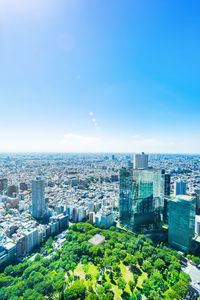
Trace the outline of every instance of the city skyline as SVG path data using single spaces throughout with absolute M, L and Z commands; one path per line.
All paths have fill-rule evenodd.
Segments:
M 25 1 L 4 0 L 0 2 L 0 85 L 1 113 L 0 124 L 1 128 L 0 137 L 1 141 L 0 152 L 115 152 L 180 153 L 200 153 L 199 129 L 200 125 L 199 110 L 200 84 L 199 80 L 200 44 L 198 37 L 198 30 L 200 23 L 198 13 L 200 6 L 198 2 L 192 4 L 179 1 L 169 1 L 161 3 L 160 1 L 126 1 L 93 1 L 35 0 Z

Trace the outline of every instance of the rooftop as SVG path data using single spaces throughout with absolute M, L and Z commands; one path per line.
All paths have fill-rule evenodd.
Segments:
M 175 199 L 177 200 L 192 201 L 195 197 L 194 196 L 186 195 L 177 195 Z
M 105 237 L 99 234 L 97 234 L 95 235 L 87 241 L 89 242 L 96 246 L 103 243 L 105 241 Z

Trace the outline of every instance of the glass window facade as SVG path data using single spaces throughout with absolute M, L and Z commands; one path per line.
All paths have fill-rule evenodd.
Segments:
M 178 250 L 188 253 L 190 252 L 192 239 L 195 233 L 195 216 L 196 198 L 191 196 L 185 195 L 180 195 L 175 198 L 169 202 L 169 214 L 168 221 L 169 225 L 168 234 L 168 241 L 171 246 Z
M 120 172 L 120 206 L 119 204 L 120 212 L 120 220 L 121 224 L 126 226 L 131 229 L 152 224 L 157 225 L 162 218 L 164 203 L 165 172 L 163 170 L 149 169 L 140 169 L 122 168 Z

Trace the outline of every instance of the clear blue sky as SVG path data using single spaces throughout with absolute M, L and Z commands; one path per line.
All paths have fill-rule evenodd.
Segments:
M 158 0 L 39 0 L 0 0 L 0 151 L 77 151 L 144 152 L 200 153 L 200 16 L 200 1 L 169 0 L 165 1 Z

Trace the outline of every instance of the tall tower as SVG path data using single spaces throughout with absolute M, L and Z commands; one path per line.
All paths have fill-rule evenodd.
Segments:
M 147 169 L 148 167 L 148 155 L 144 154 L 144 152 L 140 153 L 142 154 L 135 154 L 134 157 L 134 169 Z
M 32 180 L 32 214 L 34 218 L 40 219 L 44 217 L 46 213 L 46 209 L 45 194 L 45 184 L 44 180 L 40 179 L 42 178 L 37 176 L 35 180 Z
M 155 229 L 159 227 L 161 223 L 164 209 L 164 178 L 165 174 L 163 170 L 149 169 L 144 169 L 120 168 L 119 202 L 120 222 L 121 226 L 125 226 L 130 229 L 148 226 L 148 227 L 153 225 Z
M 195 216 L 196 198 L 192 196 L 184 195 L 180 195 L 175 198 L 169 202 L 169 214 L 168 223 L 169 227 L 168 232 L 168 241 L 170 245 L 176 249 L 187 253 L 190 251 L 192 238 L 194 237 L 195 231 Z
M 134 217 L 132 212 L 133 208 L 133 198 L 134 200 L 133 191 L 133 169 L 131 168 L 121 168 L 120 171 L 120 177 L 119 196 L 119 203 L 120 219 L 120 223 L 123 227 L 124 225 L 132 228 L 133 224 L 133 217 Z
M 187 184 L 181 180 L 177 181 L 174 183 L 174 196 L 181 195 L 185 195 L 186 193 L 187 188 Z

